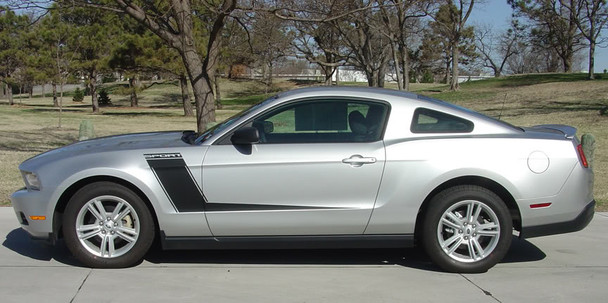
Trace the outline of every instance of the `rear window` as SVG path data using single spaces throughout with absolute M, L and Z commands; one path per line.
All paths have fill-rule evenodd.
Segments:
M 468 133 L 473 131 L 474 125 L 471 121 L 445 113 L 425 108 L 417 108 L 414 113 L 411 128 L 411 133 Z

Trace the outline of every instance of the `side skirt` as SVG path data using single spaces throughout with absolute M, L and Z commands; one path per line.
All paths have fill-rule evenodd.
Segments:
M 235 249 L 334 249 L 357 248 L 402 248 L 414 246 L 414 235 L 409 234 L 397 235 L 330 235 L 308 236 L 250 236 L 238 237 L 234 236 L 228 237 L 167 237 L 163 231 L 161 231 L 161 241 L 163 249 L 168 250 L 187 250 L 191 249 L 212 250 Z

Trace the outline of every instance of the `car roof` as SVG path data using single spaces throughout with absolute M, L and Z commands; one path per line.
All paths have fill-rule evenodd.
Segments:
M 316 86 L 311 87 L 296 89 L 280 93 L 276 95 L 274 104 L 301 98 L 314 97 L 351 97 L 366 98 L 384 100 L 396 105 L 402 102 L 407 102 L 415 107 L 427 107 L 431 109 L 440 110 L 480 122 L 486 123 L 510 132 L 522 132 L 521 128 L 512 125 L 504 121 L 493 118 L 464 107 L 430 97 L 410 92 L 391 89 L 371 87 L 343 86 Z
M 297 100 L 319 98 L 350 98 L 367 99 L 388 102 L 393 106 L 404 106 L 414 108 L 422 107 L 441 111 L 474 121 L 475 124 L 482 127 L 484 133 L 523 133 L 522 129 L 466 108 L 433 98 L 409 92 L 390 89 L 369 87 L 339 86 L 317 86 L 296 89 L 279 93 L 260 103 L 251 111 L 247 114 L 239 118 L 234 125 L 239 125 L 251 117 L 267 110 L 270 108 Z M 218 133 L 216 138 L 207 143 L 212 144 L 226 133 L 230 132 L 230 127 Z

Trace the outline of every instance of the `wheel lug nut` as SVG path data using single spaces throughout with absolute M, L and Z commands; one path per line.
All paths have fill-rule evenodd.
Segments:
M 106 234 L 106 231 L 104 230 L 102 230 L 102 234 Z
M 116 233 L 113 231 L 111 231 L 111 234 L 114 235 Z
M 459 230 L 459 233 L 462 234 L 463 232 L 463 230 Z
M 466 236 L 465 235 L 464 239 L 467 240 L 470 238 Z
M 114 223 L 115 228 L 117 225 L 118 227 L 118 223 Z

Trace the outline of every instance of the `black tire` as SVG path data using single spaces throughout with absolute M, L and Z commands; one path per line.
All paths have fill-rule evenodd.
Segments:
M 96 182 L 83 187 L 72 196 L 66 207 L 63 218 L 63 232 L 66 245 L 75 257 L 86 266 L 96 268 L 120 268 L 132 266 L 141 261 L 153 242 L 155 233 L 153 218 L 148 207 L 140 197 L 128 188 L 112 182 Z
M 422 243 L 425 250 L 433 262 L 445 271 L 463 273 L 476 273 L 485 272 L 503 259 L 510 246 L 512 238 L 512 219 L 509 211 L 502 199 L 490 190 L 479 186 L 468 185 L 447 188 L 432 198 L 423 220 L 422 231 Z

